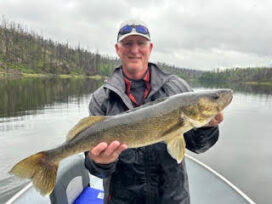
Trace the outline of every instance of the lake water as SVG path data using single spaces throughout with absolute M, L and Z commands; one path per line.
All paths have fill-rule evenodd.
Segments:
M 13 165 L 23 158 L 39 151 L 52 148 L 61 143 L 65 140 L 65 136 L 69 129 L 80 119 L 88 115 L 88 104 L 91 93 L 101 85 L 102 81 L 71 79 L 31 79 L 0 80 L 0 199 L 0 203 L 3 203 L 17 191 L 25 185 L 26 181 L 17 179 L 7 173 Z M 220 125 L 220 138 L 216 145 L 204 154 L 197 155 L 189 152 L 188 153 L 210 166 L 231 181 L 257 203 L 270 204 L 272 200 L 271 188 L 272 190 L 272 159 L 271 136 L 272 128 L 271 124 L 272 120 L 272 92 L 271 87 L 243 86 L 233 86 L 234 92 L 234 98 L 232 103 L 224 112 L 225 118 L 224 122 Z M 197 86 L 196 90 L 205 89 L 209 89 L 213 87 L 206 88 Z

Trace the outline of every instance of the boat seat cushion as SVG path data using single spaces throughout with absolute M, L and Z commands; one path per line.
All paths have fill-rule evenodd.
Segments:
M 91 204 L 89 203 L 96 204 L 103 204 L 103 200 L 104 194 L 102 190 L 95 189 L 90 187 L 86 187 L 84 190 L 74 202 L 74 204 Z

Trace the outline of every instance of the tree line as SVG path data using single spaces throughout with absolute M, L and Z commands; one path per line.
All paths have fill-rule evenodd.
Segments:
M 71 47 L 68 42 L 65 44 L 55 42 L 50 39 L 45 39 L 41 36 L 24 28 L 19 24 L 13 22 L 9 22 L 3 18 L 0 27 L 0 70 L 17 72 L 16 71 L 27 73 L 40 73 L 63 74 L 69 74 L 98 75 L 109 76 L 112 72 L 113 68 L 119 66 L 120 62 L 117 58 L 113 58 L 102 56 L 98 53 L 93 53 L 85 49 L 83 49 L 79 46 L 75 48 Z M 188 80 L 199 77 L 203 72 L 200 71 L 176 67 L 165 63 L 157 63 L 164 70 L 175 74 Z
M 210 83 L 235 83 L 256 82 L 261 82 L 266 83 L 264 82 L 271 84 L 272 82 L 272 68 L 264 67 L 260 68 L 242 68 L 244 69 L 238 68 L 231 68 L 223 70 L 218 69 L 215 71 L 204 72 L 199 78 L 199 81 L 205 83 L 209 82 Z
M 67 41 L 67 43 L 62 43 L 56 42 L 50 39 L 45 39 L 41 36 L 33 32 L 30 32 L 19 24 L 2 19 L 0 27 L 0 71 L 3 70 L 7 72 L 12 71 L 16 72 L 33 73 L 67 74 L 96 75 L 101 75 L 108 76 L 112 73 L 113 68 L 119 66 L 120 62 L 117 58 L 112 58 L 100 55 L 98 52 L 94 53 L 80 47 L 72 48 Z M 272 68 L 233 68 L 224 70 L 206 71 L 202 71 L 178 67 L 164 63 L 158 63 L 159 67 L 168 72 L 173 73 L 189 81 L 194 81 L 218 83 L 225 82 L 234 82 L 267 81 L 272 83 Z
M 158 65 L 161 69 L 170 73 L 172 73 L 176 75 L 189 81 L 194 81 L 198 79 L 204 72 L 204 71 L 197 70 L 185 68 L 176 67 L 175 65 L 171 65 L 164 63 L 158 63 Z
M 0 28 L 0 68 L 5 70 L 12 69 L 27 73 L 41 73 L 64 74 L 81 74 L 88 75 L 107 74 L 107 71 L 112 69 L 112 67 L 118 65 L 118 60 L 103 56 L 103 57 L 98 53 L 93 53 L 83 49 L 79 46 L 76 48 L 72 48 L 68 43 L 64 44 L 52 41 L 51 39 L 45 39 L 41 36 L 33 32 L 29 32 L 23 28 L 20 24 L 10 23 L 3 19 Z

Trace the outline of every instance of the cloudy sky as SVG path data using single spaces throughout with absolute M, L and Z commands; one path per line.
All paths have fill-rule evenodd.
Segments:
M 114 46 L 119 25 L 124 19 L 139 18 L 143 20 L 149 25 L 154 46 L 151 58 L 151 62 L 163 62 L 181 67 L 204 70 L 219 68 L 264 66 L 272 67 L 272 0 L 266 0 L 182 0 L 103 0 L 0 0 L 0 15 L 6 19 L 19 23 L 24 27 L 54 41 L 67 42 L 72 46 L 78 45 L 91 51 L 100 53 L 107 56 L 116 57 Z

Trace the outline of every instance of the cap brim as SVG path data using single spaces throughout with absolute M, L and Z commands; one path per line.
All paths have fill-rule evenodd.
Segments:
M 128 33 L 119 37 L 118 39 L 118 43 L 119 42 L 126 38 L 126 37 L 134 35 L 141 36 L 147 39 L 148 40 L 150 40 L 150 37 L 147 35 L 136 32 L 132 32 Z

